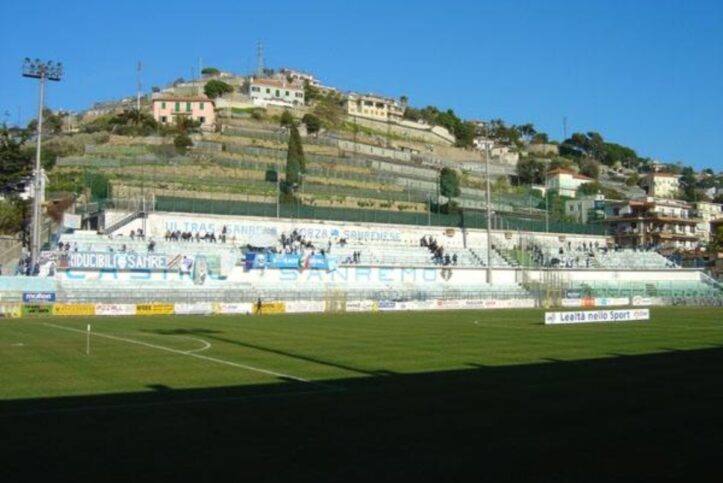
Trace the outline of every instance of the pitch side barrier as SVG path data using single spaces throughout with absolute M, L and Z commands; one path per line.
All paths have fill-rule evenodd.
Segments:
M 536 308 L 535 298 L 517 299 L 456 300 L 434 299 L 423 301 L 371 300 L 345 301 L 341 300 L 317 301 L 264 301 L 260 303 L 212 303 L 208 302 L 190 303 L 173 303 L 132 304 L 114 303 L 76 304 L 54 303 L 20 304 L 0 304 L 0 318 L 38 317 L 91 316 L 147 316 L 172 315 L 252 314 L 264 315 L 290 313 L 315 313 L 413 311 L 444 310 Z
M 539 306 L 535 298 L 518 298 L 514 299 L 433 299 L 421 301 L 379 300 L 333 300 L 321 301 L 317 300 L 263 301 L 259 304 L 247 302 L 229 303 L 216 302 L 132 304 L 128 303 L 0 303 L 0 318 L 63 316 L 138 316 L 183 315 L 244 314 L 256 314 L 265 315 L 289 313 L 315 313 L 417 311 L 444 310 L 474 310 L 535 308 Z M 644 307 L 676 304 L 674 300 L 658 297 L 623 297 L 607 298 L 601 297 L 565 298 L 556 306 L 569 308 Z

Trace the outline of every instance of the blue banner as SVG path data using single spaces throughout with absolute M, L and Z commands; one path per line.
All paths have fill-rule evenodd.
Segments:
M 70 252 L 62 256 L 60 260 L 60 268 L 81 269 L 99 269 L 136 270 L 140 269 L 153 270 L 164 270 L 169 268 L 169 261 L 167 256 L 163 254 L 149 253 L 101 252 Z
M 303 256 L 296 254 L 283 254 L 251 252 L 245 254 L 245 270 L 266 268 L 277 269 L 306 269 L 333 270 L 337 267 L 335 258 L 319 254 Z
M 55 302 L 56 298 L 56 292 L 23 292 L 23 303 L 50 303 Z

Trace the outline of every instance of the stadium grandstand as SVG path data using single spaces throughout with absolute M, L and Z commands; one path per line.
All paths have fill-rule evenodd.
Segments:
M 346 311 L 362 306 L 408 309 L 509 307 L 679 304 L 684 303 L 721 304 L 721 287 L 697 269 L 682 268 L 657 252 L 616 248 L 607 236 L 503 230 L 486 230 L 474 228 L 368 223 L 154 211 L 147 213 L 108 208 L 104 214 L 106 230 L 67 230 L 54 236 L 44 250 L 35 277 L 13 276 L 0 278 L 3 302 L 21 302 L 28 292 L 52 293 L 57 303 L 201 303 L 310 302 L 321 311 Z

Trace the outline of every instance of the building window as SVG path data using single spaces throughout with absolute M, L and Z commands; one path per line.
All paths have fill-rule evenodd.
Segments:
M 167 117 L 165 116 L 161 116 L 160 118 L 160 122 L 164 124 L 167 122 Z
M 191 108 L 192 103 L 190 102 L 186 102 L 186 112 L 191 112 L 192 109 Z
M 206 122 L 206 118 L 202 116 L 198 118 L 201 124 L 205 124 Z
M 178 112 L 180 111 L 180 102 L 175 102 L 175 111 Z
M 200 103 L 199 104 L 199 108 L 200 110 L 204 110 L 204 103 L 202 102 Z
M 285 97 L 289 97 L 290 96 L 290 92 L 289 91 L 285 91 Z
M 270 94 L 270 88 L 266 88 L 266 93 L 269 94 Z
M 162 102 L 161 104 L 161 108 L 164 109 L 166 109 L 166 102 Z
M 276 97 L 280 97 L 280 92 L 277 88 L 277 90 L 275 90 L 275 95 Z

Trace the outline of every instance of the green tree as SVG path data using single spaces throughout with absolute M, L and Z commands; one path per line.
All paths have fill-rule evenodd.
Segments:
M 308 113 L 303 116 L 302 121 L 306 126 L 308 134 L 313 134 L 319 132 L 321 128 L 321 122 L 319 118 L 313 114 Z
M 681 171 L 680 184 L 682 193 L 682 197 L 685 201 L 692 202 L 697 201 L 696 184 L 697 182 L 694 169 L 691 167 L 684 167 Z
M 284 110 L 281 116 L 280 117 L 280 125 L 283 127 L 290 127 L 295 125 L 295 121 L 293 116 L 289 110 Z
M 440 171 L 439 182 L 440 194 L 445 197 L 451 199 L 459 196 L 461 192 L 459 175 L 457 171 L 449 167 L 445 167 Z
M 143 110 L 139 110 L 134 108 L 123 111 L 110 118 L 107 122 L 108 129 L 112 132 L 118 134 L 136 136 L 134 135 L 147 136 L 157 131 L 158 127 L 157 123 L 151 114 Z
M 630 187 L 637 186 L 640 181 L 640 175 L 636 172 L 634 172 L 626 179 L 625 184 Z
M 54 112 L 50 109 L 44 107 L 43 112 L 43 134 L 58 134 L 62 132 L 64 118 L 67 117 L 67 113 L 59 112 Z M 26 128 L 33 133 L 37 131 L 37 119 L 32 119 Z
M 718 253 L 723 252 L 723 225 L 717 225 L 715 232 L 711 234 L 711 240 L 707 249 L 709 251 L 713 253 Z
M 309 104 L 323 96 L 321 94 L 318 88 L 310 84 L 308 80 L 304 80 L 304 92 L 305 104 Z
M 543 163 L 536 159 L 532 158 L 522 158 L 518 161 L 517 168 L 517 175 L 520 183 L 529 185 L 542 183 L 544 178 L 544 167 Z
M 537 133 L 537 131 L 532 123 L 527 123 L 516 127 L 520 134 L 525 141 L 530 142 L 534 137 Z
M 174 138 L 174 145 L 179 152 L 186 152 L 187 148 L 193 145 L 191 138 L 184 132 L 179 132 Z
M 288 144 L 286 170 L 285 189 L 286 193 L 291 193 L 300 187 L 302 182 L 302 176 L 305 170 L 305 163 L 302 143 L 298 130 L 295 125 L 292 125 Z
M 233 87 L 227 83 L 220 80 L 213 79 L 206 82 L 204 88 L 204 92 L 207 97 L 211 99 L 214 99 L 223 95 L 234 91 Z
M 220 70 L 214 67 L 207 67 L 201 70 L 201 74 L 205 76 L 217 76 L 220 74 Z
M 538 132 L 533 135 L 530 142 L 533 144 L 545 144 L 549 143 L 548 135 L 547 134 L 542 132 Z
M 10 130 L 4 123 L 0 129 L 0 187 L 7 184 L 31 173 L 31 151 L 24 149 L 29 133 L 25 130 Z
M 600 174 L 600 164 L 597 160 L 589 158 L 585 158 L 579 161 L 579 165 L 580 169 L 580 173 L 584 175 L 597 180 Z
M 445 167 L 440 171 L 439 180 L 439 190 L 440 194 L 448 199 L 448 201 L 444 208 L 445 213 L 449 213 L 457 206 L 453 199 L 461 195 L 460 185 L 460 181 L 458 172 L 451 168 Z
M 16 235 L 22 232 L 24 227 L 24 223 L 28 209 L 29 201 L 24 201 L 16 197 L 11 199 L 0 200 L 0 234 L 9 235 Z

